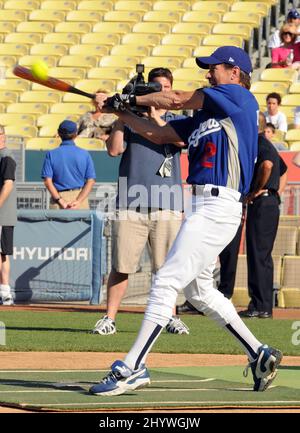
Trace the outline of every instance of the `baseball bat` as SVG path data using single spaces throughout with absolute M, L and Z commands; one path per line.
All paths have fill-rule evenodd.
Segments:
M 95 94 L 88 93 L 77 88 L 59 79 L 48 76 L 46 80 L 35 78 L 31 70 L 19 65 L 16 65 L 13 70 L 14 75 L 27 80 L 31 81 L 56 90 L 77 94 L 93 99 L 95 98 Z

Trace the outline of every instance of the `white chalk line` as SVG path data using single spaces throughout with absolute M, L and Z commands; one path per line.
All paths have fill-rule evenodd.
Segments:
M 289 400 L 279 401 L 275 400 L 269 401 L 237 401 L 208 401 L 205 400 L 201 401 L 158 401 L 140 402 L 136 401 L 126 402 L 119 402 L 111 401 L 113 402 L 78 403 L 69 403 L 61 404 L 57 403 L 53 404 L 45 403 L 39 403 L 39 405 L 33 404 L 28 404 L 24 403 L 19 406 L 25 407 L 29 406 L 34 407 L 34 406 L 41 407 L 53 407 L 57 406 L 61 407 L 88 406 L 103 405 L 101 406 L 116 405 L 141 405 L 145 406 L 154 405 L 164 405 L 173 404 L 180 405 L 185 404 L 196 405 L 198 404 L 207 406 L 208 405 L 213 405 L 217 406 L 222 405 L 252 405 L 256 407 L 261 405 L 265 405 L 288 404 L 300 404 L 300 401 L 287 401 Z
M 205 378 L 207 379 L 191 380 L 184 380 L 186 379 L 180 380 L 151 380 L 151 384 L 160 383 L 197 383 L 210 382 L 216 380 L 215 378 Z M 69 382 L 61 382 L 59 383 L 47 382 L 47 386 L 61 387 L 65 387 L 67 386 L 71 387 L 82 386 L 82 383 L 78 382 L 71 383 Z M 0 386 L 4 385 L 17 386 L 24 386 L 24 381 L 12 381 L 14 382 L 9 381 L 5 382 L 0 380 Z M 37 381 L 28 381 L 28 383 L 35 383 L 37 388 L 39 386 L 39 382 Z M 88 383 L 93 384 L 96 382 L 92 381 L 85 382 L 86 384 Z M 40 384 L 43 385 L 43 383 Z M 43 386 L 40 387 L 43 388 Z

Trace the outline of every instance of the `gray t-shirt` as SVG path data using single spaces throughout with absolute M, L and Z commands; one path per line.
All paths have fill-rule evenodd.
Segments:
M 17 200 L 15 186 L 15 182 L 13 188 L 10 194 L 5 201 L 2 207 L 0 207 L 0 226 L 15 226 L 17 222 Z M 7 148 L 2 148 L 4 149 L 0 149 L 0 192 L 3 186 L 4 181 L 9 179 L 15 181 L 16 163 L 13 157 L 10 152 Z
M 137 210 L 151 208 L 152 210 L 163 209 L 169 209 L 179 211 L 183 211 L 183 195 L 180 164 L 180 157 L 181 149 L 173 144 L 158 145 L 142 137 L 126 126 L 124 132 L 124 144 L 126 148 L 122 156 L 119 169 L 117 208 Z M 163 177 L 158 173 L 166 157 L 171 164 L 171 177 Z M 176 119 L 184 118 L 184 116 L 168 112 L 162 117 L 166 122 Z

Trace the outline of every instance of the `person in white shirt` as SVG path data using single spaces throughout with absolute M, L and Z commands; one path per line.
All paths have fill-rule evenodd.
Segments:
M 296 129 L 300 129 L 300 106 L 297 106 L 294 111 L 294 128 Z
M 296 25 L 298 28 L 298 35 L 296 41 L 296 42 L 300 42 L 300 14 L 297 9 L 291 9 L 288 13 L 286 19 L 286 23 Z M 277 48 L 281 46 L 282 42 L 280 38 L 280 30 L 278 29 L 269 37 L 268 42 L 268 47 L 271 51 L 272 48 Z
M 279 107 L 281 103 L 281 97 L 278 93 L 274 92 L 269 94 L 268 94 L 266 98 L 267 106 L 267 111 L 263 112 L 267 123 L 272 123 L 275 127 L 277 129 L 283 132 L 284 133 L 286 133 L 288 128 L 286 115 L 282 112 L 279 111 Z

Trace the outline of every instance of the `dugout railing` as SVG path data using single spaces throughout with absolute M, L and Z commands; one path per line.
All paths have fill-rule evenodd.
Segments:
M 17 192 L 18 209 L 39 209 L 44 210 L 48 209 L 50 197 L 49 193 L 42 182 L 16 182 Z M 89 201 L 91 210 L 98 210 L 104 213 L 109 213 L 114 209 L 114 205 L 117 189 L 117 183 L 96 183 L 89 197 Z M 290 182 L 285 189 L 285 190 L 281 197 L 280 211 L 281 215 L 300 215 L 300 183 L 294 182 Z

